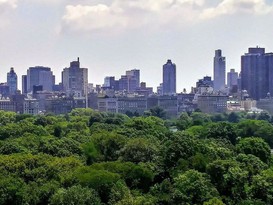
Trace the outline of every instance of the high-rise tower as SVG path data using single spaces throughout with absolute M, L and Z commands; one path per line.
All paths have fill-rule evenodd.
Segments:
M 7 84 L 9 87 L 9 93 L 10 95 L 14 95 L 16 93 L 17 89 L 17 74 L 15 72 L 13 67 L 9 70 L 11 71 L 7 73 Z
M 241 90 L 247 90 L 250 97 L 257 100 L 267 97 L 268 92 L 273 93 L 273 53 L 265 53 L 265 48 L 255 47 L 257 48 L 249 48 L 249 52 L 241 57 Z
M 53 87 L 53 86 L 55 83 L 55 78 L 51 70 L 51 68 L 47 67 L 39 66 L 35 66 L 37 67 L 30 67 L 27 72 L 27 92 L 32 92 L 33 90 L 33 86 L 37 86 L 40 85 L 43 87 L 43 90 L 50 91 L 52 91 Z
M 176 65 L 170 60 L 168 60 L 166 64 L 163 65 L 163 95 L 172 95 L 176 94 Z
M 226 74 L 226 61 L 225 57 L 222 56 L 222 52 L 220 49 L 215 51 L 214 64 L 214 90 L 220 90 L 225 88 Z
M 230 88 L 234 87 L 232 86 L 237 86 L 238 84 L 238 72 L 235 72 L 235 69 L 230 69 L 230 72 L 227 73 L 227 86 Z
M 80 68 L 80 62 L 78 57 L 77 61 L 73 61 L 70 63 L 70 67 L 66 68 L 63 69 L 62 76 L 62 82 L 64 90 L 65 91 L 67 95 L 72 96 L 78 97 L 82 97 L 87 95 L 88 77 L 88 69 L 86 68 Z

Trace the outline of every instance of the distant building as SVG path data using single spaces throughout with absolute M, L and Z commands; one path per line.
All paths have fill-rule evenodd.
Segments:
M 226 61 L 225 57 L 222 56 L 222 52 L 220 49 L 215 51 L 214 64 L 214 77 L 213 81 L 214 85 L 214 90 L 218 91 L 223 89 L 225 88 L 226 74 Z
M 50 91 L 54 90 L 53 89 L 53 85 L 55 85 L 55 78 L 50 68 L 49 67 L 37 66 L 35 67 L 30 67 L 27 72 L 27 91 L 28 93 L 33 92 L 33 86 L 41 85 L 43 86 L 43 90 Z
M 107 89 L 111 89 L 115 90 L 115 77 L 113 76 L 108 76 L 104 78 L 104 83 L 102 87 L 103 90 Z
M 135 85 L 131 86 L 132 88 L 135 87 L 135 89 L 139 88 L 140 84 L 140 70 L 136 69 L 131 70 L 127 71 L 126 72 L 126 76 L 127 76 L 132 79 L 133 78 L 135 82 Z
M 86 68 L 81 68 L 79 58 L 78 59 L 78 60 L 70 63 L 70 67 L 66 68 L 63 69 L 62 76 L 62 80 L 63 88 L 67 96 L 71 96 L 80 97 L 85 96 L 87 95 L 88 81 L 88 69 Z
M 17 81 L 17 75 L 14 71 L 14 68 L 12 68 L 11 67 L 10 72 L 7 73 L 7 84 L 9 87 L 9 93 L 10 95 L 14 95 L 16 92 L 18 88 Z
M 140 85 L 140 87 L 136 89 L 136 93 L 139 95 L 146 96 L 146 97 L 152 94 L 153 94 L 153 88 L 151 87 L 146 87 L 146 83 L 145 82 L 141 82 Z
M 24 114 L 28 114 L 35 115 L 39 114 L 39 101 L 36 99 L 25 99 L 24 102 Z
M 199 95 L 197 101 L 197 106 L 202 112 L 207 113 L 225 113 L 227 110 L 227 104 L 228 96 L 212 94 L 208 94 L 206 95 Z
M 166 64 L 163 65 L 163 95 L 175 95 L 176 93 L 176 65 L 170 60 L 168 60 Z
M 187 94 L 188 93 L 179 93 L 181 94 L 177 94 L 178 108 L 178 112 L 179 114 L 183 112 L 193 112 L 197 107 L 196 108 L 196 104 L 193 103 L 194 98 L 195 94 L 191 93 Z
M 259 100 L 267 97 L 268 92 L 273 94 L 273 53 L 265 53 L 265 48 L 255 47 L 257 48 L 249 48 L 249 52 L 241 57 L 241 89 L 246 90 L 251 98 L 255 100 Z
M 5 98 L 1 97 L 0 100 L 0 110 L 15 112 L 16 112 L 16 104 L 15 102 L 10 100 L 9 98 Z
M 163 108 L 166 113 L 166 116 L 169 118 L 177 118 L 178 116 L 178 105 L 177 96 L 169 96 L 165 95 L 163 96 L 159 96 L 158 99 L 158 106 L 162 108 Z
M 227 73 L 227 86 L 230 88 L 234 87 L 232 86 L 237 86 L 238 84 L 238 72 L 235 72 L 235 69 L 230 69 L 230 72 Z
M 27 94 L 27 75 L 22 75 L 22 94 Z
M 122 75 L 118 82 L 118 86 L 115 87 L 118 87 L 118 90 L 123 91 L 125 91 L 129 93 L 134 93 L 140 85 L 140 71 L 136 69 L 132 70 L 126 71 L 126 75 Z
M 196 82 L 196 87 L 197 89 L 201 87 L 213 87 L 213 82 L 210 76 L 207 76 L 203 77 L 203 79 L 199 79 L 197 83 Z
M 0 83 L 0 93 L 1 97 L 9 97 L 10 95 L 10 90 L 8 85 L 6 84 L 8 83 Z

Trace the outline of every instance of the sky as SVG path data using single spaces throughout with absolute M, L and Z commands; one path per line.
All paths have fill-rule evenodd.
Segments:
M 89 83 L 102 84 L 105 76 L 114 76 L 118 78 L 130 69 L 140 69 L 141 80 L 155 88 L 162 82 L 162 67 L 170 58 L 177 66 L 177 92 L 181 92 L 185 88 L 189 91 L 196 81 L 206 75 L 213 76 L 213 57 L 216 49 L 221 49 L 223 54 L 226 58 L 226 70 L 233 68 L 240 73 L 240 57 L 247 52 L 248 48 L 257 46 L 265 47 L 267 52 L 273 52 L 273 0 L 268 0 L 0 0 L 0 82 L 6 82 L 6 74 L 12 66 L 19 77 L 19 89 L 21 89 L 21 75 L 25 74 L 28 68 L 34 66 L 50 66 L 56 77 L 56 82 L 61 82 L 61 71 L 79 56 L 82 67 L 88 67 Z

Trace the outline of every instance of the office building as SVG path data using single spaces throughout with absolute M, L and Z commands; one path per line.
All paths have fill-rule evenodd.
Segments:
M 226 61 L 225 57 L 222 56 L 222 52 L 220 49 L 215 51 L 214 64 L 214 83 L 213 81 L 214 86 L 214 90 L 218 91 L 224 89 L 225 87 L 226 75 L 225 77 L 226 69 Z
M 27 75 L 22 75 L 22 94 L 27 94 Z
M 88 69 L 86 68 L 81 68 L 79 58 L 78 59 L 78 60 L 70 63 L 70 67 L 66 68 L 63 69 L 62 76 L 62 82 L 65 93 L 66 91 L 67 96 L 71 96 L 80 97 L 85 96 L 87 95 L 88 81 Z
M 235 69 L 230 69 L 230 72 L 227 73 L 227 86 L 230 88 L 234 87 L 232 86 L 237 86 L 238 84 L 238 72 L 235 72 Z
M 197 101 L 197 106 L 202 112 L 211 114 L 216 113 L 225 113 L 227 110 L 227 104 L 228 96 L 215 94 L 208 94 L 204 95 L 199 95 Z
M 27 91 L 28 93 L 33 92 L 33 86 L 41 85 L 45 91 L 52 91 L 53 89 L 53 85 L 55 85 L 55 78 L 50 68 L 49 67 L 37 66 L 35 67 L 30 67 L 27 72 Z
M 14 70 L 14 68 L 12 68 L 11 67 L 10 72 L 7 73 L 7 84 L 9 87 L 9 94 L 12 95 L 16 94 L 17 88 L 17 75 Z
M 108 89 L 114 89 L 115 91 L 115 77 L 113 76 L 108 76 L 104 78 L 104 83 L 102 87 L 102 89 L 105 89 L 103 90 Z
M 1 97 L 9 97 L 10 96 L 9 89 L 9 85 L 8 87 L 7 83 L 0 83 L 0 93 Z
M 249 48 L 249 52 L 241 57 L 241 89 L 246 90 L 249 95 L 249 97 L 255 100 L 259 100 L 267 97 L 268 93 L 273 93 L 273 53 L 265 53 L 265 48 L 255 47 L 257 48 Z
M 175 95 L 176 93 L 176 65 L 170 60 L 168 60 L 166 64 L 163 65 L 163 95 Z
M 134 79 L 134 85 L 131 85 L 131 87 L 135 89 L 138 88 L 139 88 L 140 84 L 140 70 L 136 69 L 134 69 L 132 70 L 126 71 L 126 77 L 127 75 L 129 79 Z

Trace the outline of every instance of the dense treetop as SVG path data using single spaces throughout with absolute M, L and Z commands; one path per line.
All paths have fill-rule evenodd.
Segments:
M 271 151 L 273 147 L 273 132 L 272 117 L 265 112 L 258 114 L 236 113 L 210 115 L 198 112 L 181 114 L 177 119 L 166 120 L 163 111 L 158 108 L 143 116 L 102 113 L 89 109 L 76 109 L 66 115 L 55 116 L 51 115 L 40 115 L 36 116 L 20 115 L 10 112 L 0 111 L 0 205 L 17 205 L 21 204 L 42 205 L 46 204 L 57 205 L 70 205 L 74 204 L 85 205 L 174 205 L 178 204 L 187 205 L 193 204 L 200 205 L 262 205 L 273 204 L 273 169 Z

